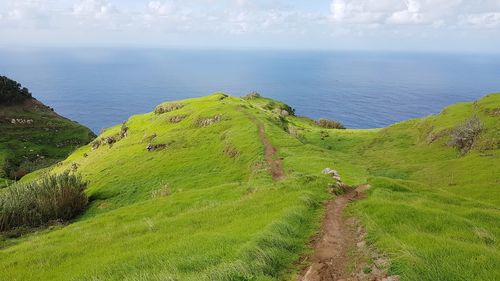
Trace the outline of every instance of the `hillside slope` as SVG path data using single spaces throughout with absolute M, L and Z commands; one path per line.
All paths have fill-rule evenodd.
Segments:
M 60 116 L 50 108 L 33 98 L 26 88 L 22 88 L 20 84 L 0 75 L 0 187 L 5 184 L 5 179 L 15 180 L 37 169 L 49 166 L 65 158 L 76 148 L 89 142 L 95 135 L 87 128 Z
M 344 173 L 354 182 L 368 182 L 372 187 L 366 199 L 355 204 L 350 211 L 360 217 L 367 228 L 369 242 L 390 255 L 392 262 L 390 273 L 400 275 L 402 280 L 500 280 L 500 211 L 499 207 L 500 201 L 500 94 L 492 94 L 474 102 L 457 104 L 444 109 L 440 114 L 398 123 L 383 129 L 365 131 L 353 130 L 328 132 L 329 136 L 324 138 L 324 130 L 318 129 L 301 120 L 294 121 L 304 141 L 329 149 L 339 165 L 339 170 L 348 169 Z M 449 145 L 452 133 L 465 122 L 478 117 L 482 125 L 482 131 L 474 141 L 470 151 L 464 154 Z
M 49 169 L 53 174 L 72 168 L 90 182 L 87 192 L 92 202 L 87 212 L 72 224 L 38 232 L 18 239 L 7 239 L 0 251 L 0 271 L 4 280 L 165 280 L 173 279 L 190 280 L 229 280 L 254 278 L 268 280 L 282 276 L 305 248 L 307 239 L 312 234 L 319 219 L 318 207 L 328 194 L 325 187 L 331 180 L 319 174 L 329 159 L 319 163 L 313 173 L 308 173 L 299 165 L 285 165 L 282 177 L 274 178 L 269 166 L 281 157 L 293 159 L 301 155 L 281 154 L 284 147 L 297 147 L 302 144 L 277 126 L 278 116 L 271 111 L 255 107 L 248 101 L 219 94 L 206 97 L 163 104 L 155 112 L 133 116 L 124 124 L 108 129 L 92 143 L 79 149 L 63 162 Z M 259 129 L 277 150 L 266 156 L 266 145 L 259 133 Z M 32 173 L 23 180 L 27 181 L 37 176 Z M 321 150 L 314 153 L 320 158 Z
M 70 224 L 55 226 L 17 238 L 5 238 L 0 243 L 0 280 L 278 280 L 295 278 L 299 256 L 307 251 L 308 240 L 318 229 L 323 210 L 321 202 L 331 197 L 328 187 L 334 181 L 320 172 L 327 167 L 338 170 L 344 181 L 352 185 L 368 182 L 372 185 L 367 198 L 350 207 L 350 213 L 361 218 L 368 233 L 368 242 L 387 254 L 392 260 L 390 271 L 405 280 L 498 280 L 500 256 L 498 223 L 500 219 L 498 174 L 500 165 L 498 155 L 500 94 L 490 95 L 476 102 L 455 105 L 434 116 L 402 122 L 384 129 L 362 130 L 338 130 L 322 128 L 308 118 L 293 116 L 293 110 L 285 104 L 253 95 L 241 99 L 218 93 L 205 97 L 161 104 L 154 112 L 133 116 L 125 123 L 106 130 L 93 142 L 77 150 L 64 161 L 47 169 L 25 176 L 24 181 L 34 180 L 42 172 L 58 173 L 68 170 L 79 173 L 90 183 L 87 190 L 91 203 L 85 214 Z M 471 150 L 463 155 L 448 145 L 450 131 L 473 114 L 480 118 L 484 128 Z

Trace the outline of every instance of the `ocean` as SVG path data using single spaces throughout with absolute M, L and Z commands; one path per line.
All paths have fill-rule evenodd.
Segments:
M 89 127 L 96 132 L 124 121 L 131 115 L 150 111 L 161 102 L 201 96 L 220 91 L 231 95 L 240 96 L 253 92 L 283 101 L 296 109 L 296 114 L 317 118 L 323 117 L 338 120 L 350 128 L 369 128 L 386 126 L 399 121 L 438 113 L 443 107 L 458 102 L 474 100 L 492 92 L 500 92 L 500 55 L 348 52 L 255 50 L 190 50 L 156 49 L 30 49 L 11 50 L 0 49 L 0 75 L 5 75 L 28 87 L 35 97 L 55 109 L 58 113 Z

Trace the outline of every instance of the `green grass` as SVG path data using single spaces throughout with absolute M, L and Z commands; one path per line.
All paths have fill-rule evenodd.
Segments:
M 367 228 L 369 241 L 392 258 L 391 274 L 400 275 L 402 280 L 500 280 L 500 209 L 500 161 L 499 157 L 500 131 L 499 117 L 491 114 L 494 108 L 500 108 L 500 94 L 491 94 L 473 103 L 464 103 L 451 106 L 438 115 L 402 122 L 380 130 L 362 131 L 328 131 L 330 136 L 321 140 L 319 131 L 302 122 L 297 123 L 306 133 L 307 141 L 332 151 L 332 159 L 342 159 L 339 164 L 347 175 L 351 175 L 355 182 L 369 182 L 372 187 L 367 198 L 355 204 L 350 210 L 352 214 L 360 217 Z M 464 156 L 457 150 L 448 146 L 449 132 L 458 125 L 472 116 L 478 116 L 484 126 L 484 130 L 470 152 Z
M 280 102 L 258 97 L 243 99 L 215 94 L 207 97 L 178 101 L 183 107 L 161 114 L 149 113 L 133 116 L 127 121 L 128 135 L 110 146 L 105 144 L 96 149 L 89 145 L 80 148 L 58 165 L 27 175 L 22 181 L 29 182 L 45 172 L 58 173 L 75 169 L 89 184 L 86 192 L 91 201 L 87 211 L 71 223 L 37 231 L 19 238 L 3 238 L 0 243 L 0 280 L 293 280 L 299 256 L 307 252 L 308 239 L 317 231 L 322 213 L 321 202 L 330 198 L 327 187 L 331 180 L 320 172 L 327 166 L 338 170 L 345 182 L 353 185 L 368 182 L 373 186 L 366 199 L 354 204 L 349 210 L 352 215 L 359 216 L 367 228 L 369 242 L 390 256 L 392 263 L 390 271 L 406 280 L 499 280 L 499 232 L 500 211 L 498 143 L 500 130 L 497 117 L 490 113 L 500 106 L 500 94 L 490 95 L 475 103 L 459 104 L 448 108 L 438 115 L 402 122 L 383 129 L 361 130 L 340 130 L 320 128 L 309 118 L 292 116 L 282 117 L 278 108 L 292 110 Z M 448 131 L 472 115 L 478 115 L 486 128 L 471 151 L 465 156 L 447 145 Z M 274 182 L 267 168 L 257 128 L 251 116 L 263 123 L 268 137 L 283 160 L 286 180 Z M 206 127 L 198 127 L 198 120 L 221 114 L 221 120 Z M 122 124 L 102 132 L 98 139 L 120 135 Z M 145 149 L 149 145 L 169 144 L 165 149 L 149 152 Z M 172 116 L 186 116 L 179 123 L 170 122 Z M 228 147 L 238 152 L 230 155 L 226 153 Z
M 55 113 L 49 108 L 43 105 L 39 102 L 31 98 L 20 104 L 10 105 L 0 104 L 0 178 L 19 179 L 27 173 L 49 166 L 65 158 L 76 148 L 89 142 L 95 136 L 88 128 L 60 116 Z M 31 124 L 23 123 L 12 124 L 11 119 L 17 119 L 25 121 L 30 120 Z
M 391 273 L 400 275 L 403 280 L 498 280 L 500 276 L 500 248 L 497 241 L 500 236 L 500 230 L 498 223 L 500 218 L 498 207 L 455 195 L 445 190 L 437 190 L 413 181 L 397 180 L 386 178 L 373 178 L 368 181 L 373 186 L 368 199 L 359 203 L 355 207 L 355 211 L 361 214 L 369 233 L 368 239 L 380 248 L 390 253 L 392 258 Z
M 287 179 L 282 182 L 275 182 L 268 171 L 263 157 L 263 146 L 258 137 L 257 127 L 247 115 L 251 113 L 264 123 L 268 133 L 280 150 L 300 144 L 297 140 L 280 129 L 267 118 L 273 113 L 250 108 L 247 101 L 230 97 L 220 101 L 220 93 L 203 98 L 181 101 L 183 108 L 159 115 L 151 113 L 131 117 L 126 123 L 129 128 L 128 136 L 110 146 L 102 145 L 93 151 L 90 145 L 80 148 L 61 164 L 27 176 L 22 180 L 29 181 L 44 172 L 58 173 L 75 167 L 89 183 L 87 193 L 91 200 L 89 208 L 85 214 L 69 225 L 41 231 L 13 240 L 4 241 L 5 246 L 0 253 L 0 270 L 5 280 L 168 280 L 169 276 L 186 280 L 235 280 L 235 278 L 274 279 L 292 272 L 292 264 L 307 247 L 306 241 L 315 231 L 319 220 L 320 202 L 326 198 L 328 178 L 321 176 L 319 170 L 309 177 L 304 177 L 300 165 L 286 163 Z M 197 120 L 210 117 L 222 113 L 222 120 L 204 128 L 197 127 Z M 167 149 L 150 152 L 146 150 L 147 144 L 172 143 Z M 224 148 L 230 144 L 240 152 L 235 158 L 224 154 Z M 103 132 L 99 139 L 118 134 L 120 125 Z M 171 194 L 164 197 L 153 197 L 154 192 L 167 186 Z M 186 119 L 174 124 L 167 121 L 171 115 L 186 115 Z M 287 153 L 286 158 L 292 162 L 301 157 L 299 153 Z

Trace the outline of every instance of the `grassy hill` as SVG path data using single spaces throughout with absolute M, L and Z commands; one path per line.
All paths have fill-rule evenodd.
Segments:
M 51 109 L 32 97 L 28 90 L 16 82 L 0 75 L 0 188 L 7 185 L 12 180 L 18 179 L 26 174 L 40 168 L 47 167 L 65 158 L 76 148 L 89 142 L 95 135 L 87 128 L 60 116 Z
M 500 94 L 491 94 L 475 102 L 458 104 L 446 108 L 438 115 L 402 122 L 383 129 L 363 131 L 355 130 L 337 131 L 324 140 L 320 139 L 320 130 L 298 123 L 307 132 L 303 134 L 307 140 L 319 146 L 330 149 L 339 166 L 349 170 L 344 172 L 355 182 L 369 182 L 372 187 L 367 198 L 355 204 L 351 210 L 353 214 L 360 217 L 367 228 L 369 242 L 390 255 L 392 262 L 390 272 L 401 276 L 403 280 L 500 280 L 500 208 L 500 150 Z M 476 116 L 481 120 L 483 128 L 469 152 L 465 154 L 449 146 L 451 133 L 465 121 Z
M 388 255 L 392 261 L 390 271 L 405 280 L 500 280 L 499 211 L 499 122 L 500 94 L 490 95 L 476 102 L 455 105 L 434 116 L 402 122 L 384 129 L 358 130 L 324 129 L 311 119 L 293 116 L 293 110 L 285 104 L 255 95 L 242 98 L 214 94 L 206 97 L 161 104 L 154 112 L 133 116 L 126 122 L 104 131 L 95 141 L 77 150 L 61 163 L 26 176 L 23 181 L 35 180 L 43 172 L 60 173 L 69 170 L 81 174 L 89 183 L 86 193 L 90 198 L 90 205 L 84 214 L 69 224 L 52 226 L 17 238 L 4 237 L 0 244 L 0 280 L 285 280 L 294 278 L 299 257 L 307 251 L 308 240 L 318 229 L 323 209 L 321 203 L 331 197 L 328 186 L 333 180 L 320 172 L 327 166 L 338 170 L 344 181 L 352 185 L 368 182 L 372 185 L 367 198 L 349 208 L 351 214 L 360 217 L 367 229 L 369 242 Z M 459 125 L 475 115 L 481 120 L 482 130 L 466 154 L 449 145 L 450 137 Z

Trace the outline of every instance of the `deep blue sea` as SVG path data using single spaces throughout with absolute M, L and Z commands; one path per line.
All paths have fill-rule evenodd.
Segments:
M 89 127 L 96 132 L 125 120 L 132 114 L 149 112 L 160 102 L 206 95 L 216 91 L 222 91 L 232 95 L 241 96 L 253 91 L 284 101 L 296 109 L 297 114 L 317 118 L 324 117 L 338 120 L 352 128 L 382 127 L 395 122 L 440 112 L 444 106 L 461 101 L 471 101 L 491 92 L 500 92 L 500 56 L 488 55 L 376 53 L 347 52 L 297 51 L 173 50 L 142 49 L 0 50 L 0 75 L 6 75 L 28 87 L 36 98 L 53 107 L 61 114 Z

